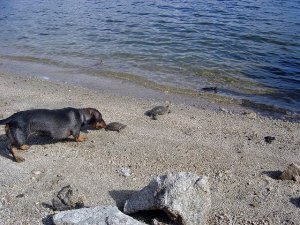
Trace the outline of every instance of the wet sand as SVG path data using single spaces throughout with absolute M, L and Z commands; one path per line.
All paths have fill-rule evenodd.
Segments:
M 294 182 L 274 179 L 278 172 L 284 170 L 291 162 L 300 165 L 300 124 L 245 114 L 214 111 L 210 109 L 203 109 L 172 101 L 170 106 L 172 113 L 162 116 L 157 120 L 152 120 L 144 115 L 145 111 L 168 100 L 168 94 L 163 99 L 155 100 L 126 96 L 103 90 L 95 90 L 33 78 L 23 77 L 0 73 L 0 116 L 5 118 L 17 111 L 34 108 L 93 107 L 101 111 L 107 123 L 117 121 L 128 125 L 122 132 L 91 131 L 87 132 L 88 141 L 82 143 L 70 142 L 53 142 L 43 138 L 33 138 L 28 141 L 33 145 L 28 151 L 19 151 L 26 161 L 22 163 L 13 162 L 11 157 L 5 149 L 7 142 L 4 133 L 4 126 L 0 126 L 0 224 L 49 224 L 49 215 L 54 213 L 51 209 L 43 207 L 43 203 L 50 202 L 54 194 L 68 184 L 74 185 L 84 197 L 84 201 L 87 206 L 105 204 L 121 206 L 130 193 L 147 185 L 152 176 L 183 171 L 193 172 L 199 175 L 203 174 L 208 175 L 212 194 L 212 207 L 208 224 L 270 224 L 299 224 L 300 213 L 299 209 L 300 185 Z M 124 178 L 117 171 L 123 166 L 131 169 L 132 175 Z M 269 145 L 264 140 L 264 136 L 273 136 L 277 139 Z

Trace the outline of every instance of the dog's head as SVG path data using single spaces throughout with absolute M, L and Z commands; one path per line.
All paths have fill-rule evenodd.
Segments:
M 86 124 L 90 125 L 92 128 L 97 129 L 106 128 L 106 124 L 102 117 L 102 115 L 97 109 L 91 108 L 86 108 L 82 111 L 84 112 L 85 120 Z

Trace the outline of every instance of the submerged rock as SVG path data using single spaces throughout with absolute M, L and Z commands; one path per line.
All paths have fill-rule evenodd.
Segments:
M 125 214 L 120 211 L 117 207 L 109 206 L 99 206 L 92 208 L 84 208 L 80 209 L 61 212 L 53 216 L 53 221 L 55 225 L 112 225 L 146 225 L 146 224 L 136 220 Z
M 149 185 L 144 188 L 140 191 L 132 195 L 126 202 L 124 208 L 124 212 L 127 214 L 148 210 L 162 210 L 166 212 L 172 221 L 173 220 L 176 224 L 189 225 L 204 225 L 206 222 L 211 205 L 210 191 L 207 177 L 195 175 L 196 174 L 182 172 L 177 174 L 171 174 L 158 177 L 152 180 Z
M 290 164 L 286 170 L 281 174 L 279 178 L 283 180 L 292 180 L 296 181 L 300 183 L 300 167 L 297 165 L 293 163 L 291 164 Z
M 212 92 L 217 93 L 218 91 L 218 90 L 217 86 L 212 86 L 214 87 L 206 87 L 202 88 L 203 91 L 208 92 Z

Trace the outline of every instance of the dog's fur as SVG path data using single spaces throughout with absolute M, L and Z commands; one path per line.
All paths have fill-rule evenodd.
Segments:
M 96 129 L 106 128 L 106 124 L 102 117 L 101 113 L 97 109 L 91 108 L 86 108 L 78 109 L 77 108 L 66 108 L 53 110 L 45 109 L 36 109 L 18 112 L 7 118 L 0 121 L 0 125 L 5 125 L 5 131 L 10 143 L 8 147 L 15 160 L 19 162 L 26 160 L 17 154 L 17 149 L 26 150 L 30 147 L 26 143 L 27 138 L 32 134 L 45 135 L 49 136 L 56 140 L 60 140 L 65 139 L 72 135 L 77 142 L 81 142 L 88 139 L 84 136 L 80 136 L 80 129 L 86 125 Z

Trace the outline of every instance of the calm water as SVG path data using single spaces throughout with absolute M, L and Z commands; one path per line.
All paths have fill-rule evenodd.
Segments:
M 201 91 L 202 87 L 218 85 L 221 94 L 300 112 L 300 1 L 296 0 L 283 1 L 277 0 L 266 0 L 198 1 L 194 0 L 180 1 L 159 0 L 153 1 L 124 0 L 116 1 L 86 0 L 51 0 L 0 0 L 0 59 L 6 59 L 51 64 L 64 67 L 81 69 L 87 73 L 92 71 L 93 75 L 102 73 L 117 72 L 121 74 L 140 76 L 160 84 Z

